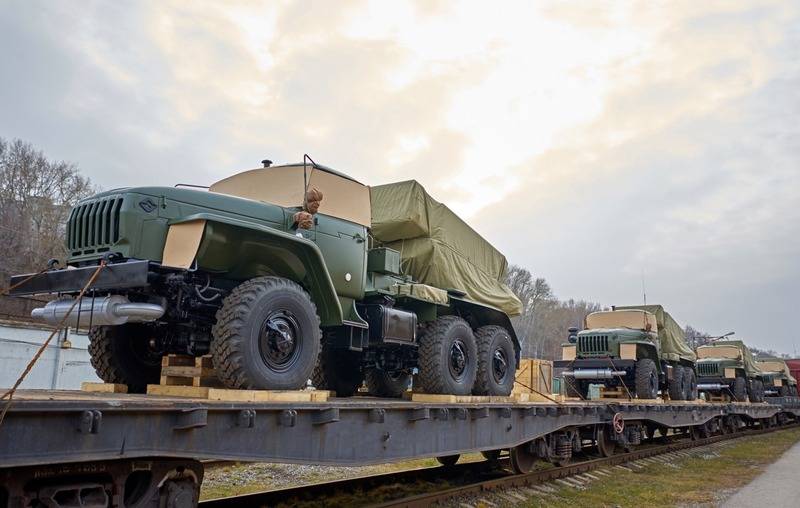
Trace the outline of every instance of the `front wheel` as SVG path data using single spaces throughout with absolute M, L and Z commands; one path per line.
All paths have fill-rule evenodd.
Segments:
M 745 402 L 747 398 L 747 385 L 746 381 L 744 377 L 736 377 L 733 384 L 732 393 L 733 397 L 736 402 Z
M 637 397 L 641 399 L 653 399 L 657 398 L 659 381 L 655 363 L 651 359 L 645 358 L 637 361 L 635 368 L 635 385 Z
M 503 327 L 492 325 L 478 328 L 475 338 L 477 347 L 477 372 L 473 391 L 473 395 L 486 395 L 507 396 L 511 394 L 515 380 L 516 366 L 516 351 L 510 335 Z
M 685 400 L 686 396 L 686 380 L 684 367 L 676 364 L 673 368 L 672 379 L 668 381 L 668 387 L 669 395 L 671 400 Z
M 294 282 L 280 277 L 265 276 L 249 280 L 236 287 L 224 300 L 216 315 L 217 321 L 212 330 L 211 354 L 218 377 L 230 388 L 281 390 L 290 390 L 303 388 L 312 374 L 319 356 L 321 339 L 320 322 L 315 306 L 303 288 Z

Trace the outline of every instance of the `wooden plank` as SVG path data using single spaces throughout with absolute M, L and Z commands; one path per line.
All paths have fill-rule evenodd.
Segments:
M 216 371 L 212 368 L 207 368 L 192 366 L 166 366 L 161 368 L 161 375 L 164 376 L 189 377 L 216 377 Z
M 209 377 L 192 377 L 192 386 L 211 387 L 217 387 L 221 388 L 225 386 L 220 380 L 213 376 Z
M 515 397 L 497 396 L 479 396 L 440 394 L 412 393 L 410 400 L 414 402 L 445 403 L 515 403 Z
M 195 358 L 191 356 L 187 355 L 177 355 L 172 354 L 162 357 L 162 367 L 181 366 L 195 366 Z
M 128 389 L 127 385 L 110 383 L 86 382 L 81 382 L 81 390 L 86 392 L 105 393 L 127 393 Z
M 330 396 L 331 392 L 323 390 L 289 390 L 285 391 L 275 390 L 246 390 L 228 389 L 208 388 L 208 399 L 212 400 L 246 402 L 326 402 Z
M 210 388 L 189 386 L 151 385 L 153 384 L 147 386 L 147 394 L 152 395 L 157 395 L 194 398 L 207 399 Z
M 160 384 L 167 386 L 192 386 L 194 378 L 190 377 L 170 376 L 160 376 Z

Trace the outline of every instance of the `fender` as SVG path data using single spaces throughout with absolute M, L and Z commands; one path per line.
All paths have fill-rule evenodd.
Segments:
M 225 278 L 244 280 L 267 275 L 282 276 L 297 282 L 307 290 L 316 306 L 323 326 L 342 325 L 342 308 L 321 252 L 314 242 L 265 225 L 236 218 L 205 212 L 187 216 L 170 222 L 170 226 L 205 221 L 205 227 L 195 229 L 203 236 L 195 242 L 187 241 L 184 235 L 179 235 L 188 249 L 196 248 L 193 257 L 198 268 L 211 273 L 225 274 Z
M 503 327 L 507 330 L 513 341 L 515 350 L 517 365 L 519 365 L 521 353 L 521 345 L 508 315 L 498 309 L 463 298 L 450 293 L 449 298 L 451 307 L 456 310 L 458 314 L 471 317 L 470 326 L 477 327 L 488 325 L 495 325 Z

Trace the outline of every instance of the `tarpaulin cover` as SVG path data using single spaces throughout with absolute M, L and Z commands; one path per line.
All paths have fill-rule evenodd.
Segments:
M 741 351 L 745 370 L 747 374 L 751 376 L 762 372 L 749 349 L 741 340 L 717 340 L 708 345 L 712 347 L 717 346 L 732 346 L 736 347 Z
M 454 289 L 464 292 L 469 299 L 497 308 L 512 316 L 521 314 L 521 302 L 504 283 L 507 266 L 506 258 L 446 206 L 431 198 L 420 184 L 414 180 L 371 187 L 372 224 L 371 231 L 376 239 L 401 253 L 401 270 L 419 282 L 444 289 Z
M 796 383 L 796 379 L 792 375 L 790 370 L 786 363 L 783 359 L 772 357 L 757 359 L 757 364 L 763 371 L 776 372 L 780 374 L 783 374 L 790 383 Z
M 630 310 L 635 309 L 647 311 L 655 315 L 658 326 L 658 335 L 660 340 L 662 357 L 663 356 L 668 360 L 676 361 L 681 359 L 693 362 L 696 360 L 696 355 L 688 345 L 685 339 L 685 334 L 682 328 L 661 305 L 641 305 L 637 306 L 616 306 L 614 310 Z

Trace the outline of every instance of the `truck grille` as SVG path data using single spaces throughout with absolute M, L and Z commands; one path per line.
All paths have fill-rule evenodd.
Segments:
M 110 246 L 119 241 L 119 233 L 120 211 L 123 201 L 122 197 L 116 196 L 82 204 L 73 208 L 67 222 L 67 246 L 73 255 L 77 255 L 108 251 Z
M 717 365 L 712 363 L 699 363 L 695 365 L 699 376 L 713 376 L 718 374 Z
M 608 335 L 587 335 L 578 337 L 578 351 L 582 353 L 594 354 L 595 353 L 608 353 Z

